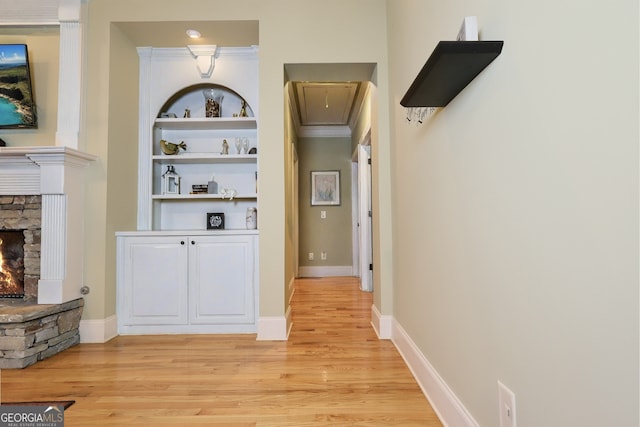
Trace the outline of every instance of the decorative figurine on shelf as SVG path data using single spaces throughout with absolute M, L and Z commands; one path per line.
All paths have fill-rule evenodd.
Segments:
M 247 110 L 247 105 L 245 100 L 243 98 L 242 102 L 241 111 L 240 109 L 239 117 L 248 117 Z
M 242 140 L 242 138 L 235 137 L 235 145 L 237 153 L 235 154 L 241 154 Z
M 167 155 L 174 155 L 178 154 L 180 149 L 182 149 L 186 151 L 187 147 L 186 142 L 182 141 L 178 144 L 172 143 L 167 141 L 163 139 L 163 140 L 160 141 L 160 146 L 163 153 Z
M 243 142 L 242 143 L 244 151 L 244 154 L 248 154 L 249 150 L 249 145 L 250 143 L 249 138 L 245 138 L 247 137 L 243 138 Z
M 226 139 L 224 139 L 222 143 L 222 149 L 221 154 L 224 155 L 228 155 L 229 153 L 229 146 Z
M 213 89 L 204 89 L 203 92 L 205 99 L 205 117 L 209 118 L 216 117 L 221 117 L 221 104 L 224 96 L 218 93 Z
M 163 194 L 180 194 L 180 182 L 181 178 L 177 173 L 173 165 L 168 165 L 167 170 L 162 176 L 162 190 Z
M 227 198 L 231 201 L 232 200 L 236 197 L 237 193 L 235 189 L 232 189 L 224 188 L 220 190 L 221 198 L 223 199 Z
M 182 117 L 186 118 L 190 118 L 191 117 L 191 113 L 189 108 L 187 108 L 189 107 L 185 108 L 184 116 Z

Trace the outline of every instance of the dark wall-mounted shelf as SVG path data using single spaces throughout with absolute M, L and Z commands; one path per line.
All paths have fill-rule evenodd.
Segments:
M 440 41 L 399 104 L 405 107 L 444 107 L 460 92 L 486 67 L 501 53 L 504 41 Z

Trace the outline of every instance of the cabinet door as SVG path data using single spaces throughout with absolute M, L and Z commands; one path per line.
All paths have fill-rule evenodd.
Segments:
M 187 239 L 178 236 L 146 237 L 127 237 L 123 245 L 123 270 L 120 282 L 119 316 L 123 325 L 174 325 L 187 324 L 188 320 L 187 309 L 187 276 L 188 261 Z
M 191 238 L 189 244 L 189 264 L 190 320 L 192 324 L 251 324 L 255 322 L 254 279 L 254 249 L 253 236 L 234 235 L 236 236 L 223 236 L 199 237 Z

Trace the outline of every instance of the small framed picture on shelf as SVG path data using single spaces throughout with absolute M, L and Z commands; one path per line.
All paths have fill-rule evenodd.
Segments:
M 221 230 L 225 228 L 225 220 L 224 222 L 225 214 L 223 213 L 207 213 L 207 229 L 212 230 Z
M 340 171 L 311 171 L 311 206 L 322 205 L 340 205 Z

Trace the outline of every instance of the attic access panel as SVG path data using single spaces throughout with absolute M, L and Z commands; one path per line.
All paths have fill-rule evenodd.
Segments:
M 403 107 L 444 107 L 502 52 L 503 41 L 440 41 L 400 102 Z

